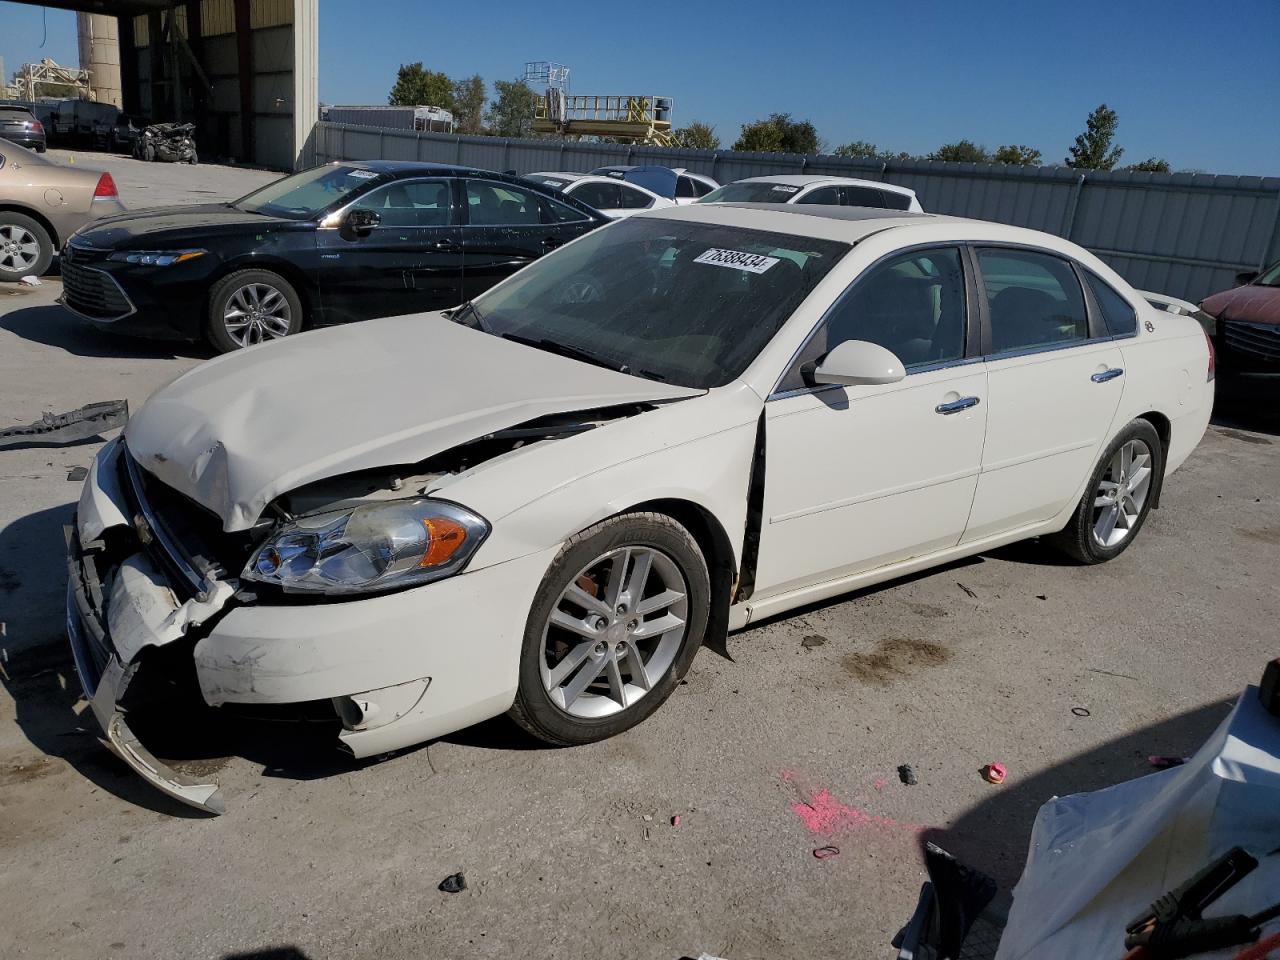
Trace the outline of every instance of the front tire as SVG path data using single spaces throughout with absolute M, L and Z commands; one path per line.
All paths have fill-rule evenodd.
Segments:
M 221 280 L 211 290 L 206 329 L 207 339 L 218 352 L 226 353 L 295 334 L 302 328 L 303 311 L 300 299 L 291 284 L 278 274 L 267 270 L 251 269 L 234 272 Z
M 54 251 L 53 242 L 47 230 L 36 220 L 16 212 L 0 211 L 0 281 L 17 282 L 24 276 L 33 275 L 39 277 L 49 270 Z
M 1050 540 L 1055 546 L 1083 564 L 1096 564 L 1112 559 L 1124 551 L 1135 538 L 1146 520 L 1163 481 L 1164 467 L 1164 449 L 1158 433 L 1148 421 L 1140 419 L 1131 422 L 1109 444 L 1090 478 L 1089 484 L 1068 525 Z
M 673 691 L 695 656 L 706 628 L 710 604 L 710 583 L 707 563 L 695 540 L 683 526 L 663 514 L 647 512 L 618 515 L 594 526 L 568 540 L 549 568 L 528 617 L 520 661 L 518 693 L 509 714 L 519 725 L 538 738 L 555 745 L 578 745 L 606 739 L 639 724 L 657 709 Z

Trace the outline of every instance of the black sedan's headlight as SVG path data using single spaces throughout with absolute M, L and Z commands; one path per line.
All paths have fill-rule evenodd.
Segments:
M 347 510 L 299 518 L 275 531 L 257 550 L 241 575 L 246 579 L 276 585 L 288 592 L 346 595 L 379 592 L 428 582 L 456 573 L 464 567 L 491 529 L 485 519 L 457 504 L 431 499 L 412 499 L 370 504 Z
M 140 250 L 124 250 L 112 252 L 107 259 L 111 261 L 150 266 L 168 266 L 193 260 L 205 255 L 208 250 L 200 249 L 182 249 L 180 250 L 152 251 Z

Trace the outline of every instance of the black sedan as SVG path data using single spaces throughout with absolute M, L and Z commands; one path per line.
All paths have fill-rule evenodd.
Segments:
M 167 338 L 204 339 L 225 352 L 292 334 L 309 327 L 447 308 L 467 301 L 546 252 L 608 222 L 602 214 L 567 196 L 513 176 L 447 165 L 391 161 L 339 162 L 286 177 L 231 203 L 155 209 L 96 221 L 71 237 L 60 254 L 65 306 L 102 329 Z

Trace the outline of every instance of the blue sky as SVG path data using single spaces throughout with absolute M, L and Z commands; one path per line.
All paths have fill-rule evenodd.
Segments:
M 1238 0 L 1224 7 L 1200 3 L 1079 0 L 1071 5 L 989 0 L 976 4 L 919 0 L 913 3 L 770 2 L 621 4 L 593 2 L 445 4 L 408 0 L 320 0 L 320 99 L 340 103 L 383 103 L 400 63 L 419 60 L 454 77 L 479 73 L 488 80 L 516 77 L 526 60 L 558 60 L 572 66 L 574 93 L 669 95 L 674 99 L 677 126 L 698 118 L 712 124 L 728 147 L 743 123 L 778 110 L 812 120 L 830 146 L 860 138 L 890 150 L 926 153 L 940 144 L 967 137 L 992 148 L 1003 143 L 1024 143 L 1041 149 L 1047 161 L 1060 161 L 1091 108 L 1104 101 L 1119 113 L 1124 163 L 1161 155 L 1176 167 L 1223 173 L 1280 175 L 1280 0 Z M 48 41 L 41 51 L 42 9 L 0 2 L 0 52 L 8 71 L 41 54 L 76 63 L 73 14 L 48 10 Z

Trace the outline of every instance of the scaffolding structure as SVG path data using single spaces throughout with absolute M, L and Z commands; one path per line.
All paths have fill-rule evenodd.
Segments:
M 64 67 L 45 57 L 38 63 L 26 63 L 15 73 L 12 86 L 18 91 L 18 98 L 28 101 L 34 101 L 38 99 L 37 87 L 42 84 L 49 84 L 74 88 L 75 92 L 67 99 L 92 99 L 91 78 L 88 69 Z
M 606 137 L 619 142 L 647 143 L 667 146 L 672 145 L 671 122 L 672 100 L 668 97 L 643 95 L 569 96 L 561 89 L 549 86 L 536 105 L 532 130 L 539 133 L 552 133 L 564 136 L 593 136 Z
M 562 90 L 568 95 L 570 84 L 570 67 L 561 63 L 546 61 L 525 62 L 524 77 L 525 82 L 535 89 L 546 88 L 552 88 Z

